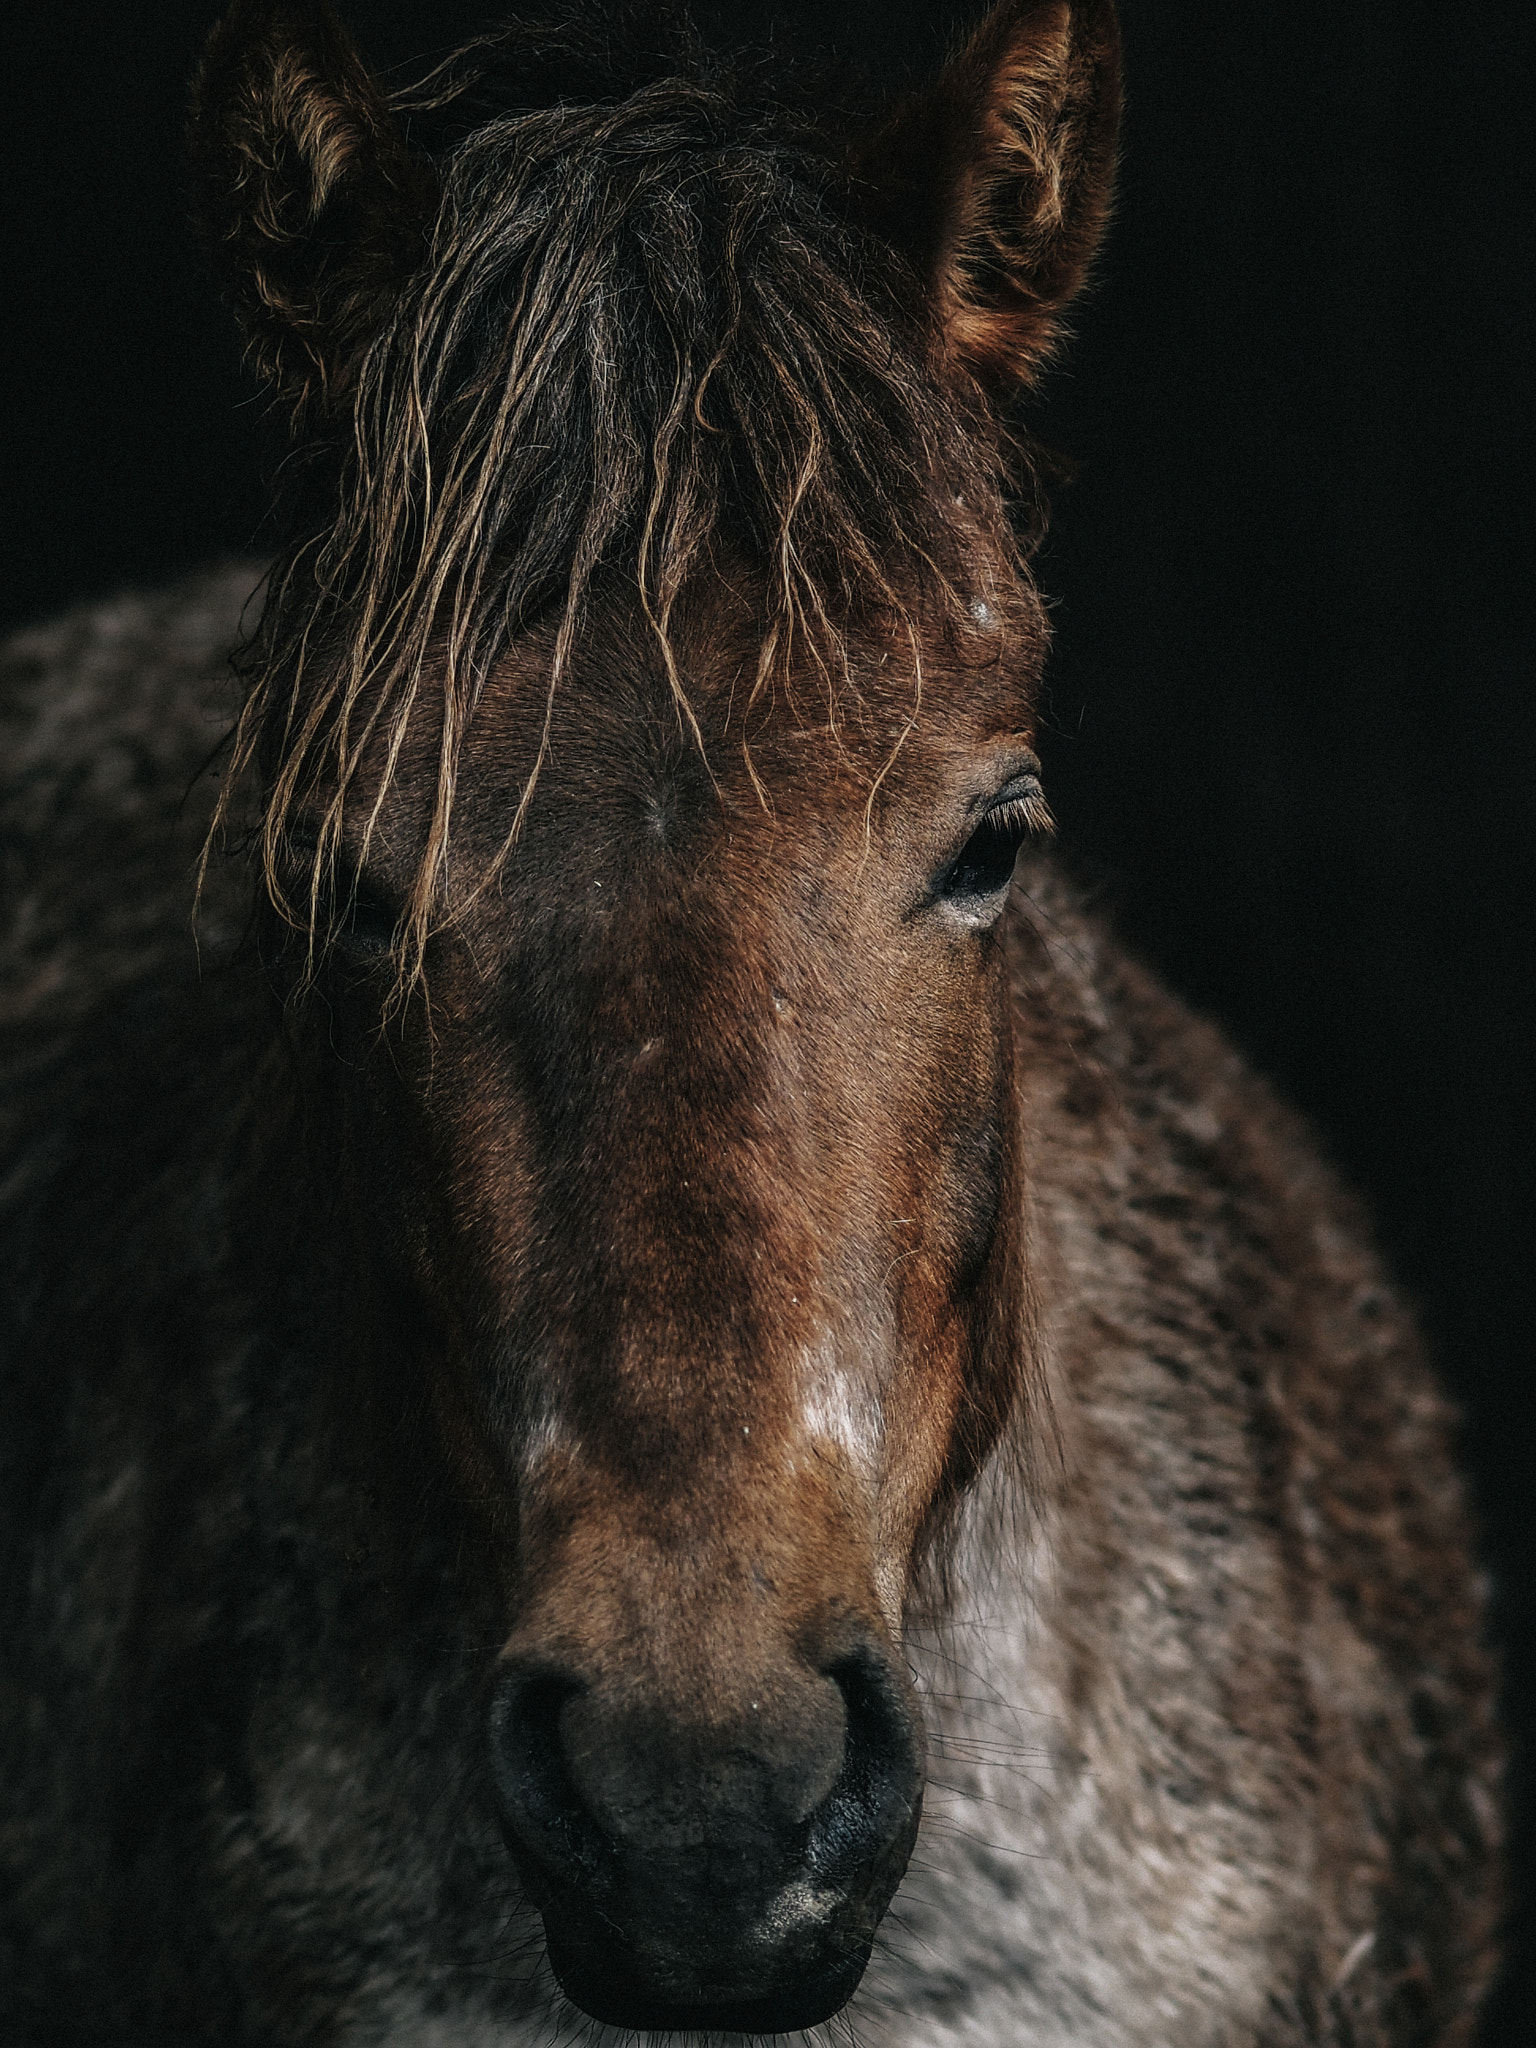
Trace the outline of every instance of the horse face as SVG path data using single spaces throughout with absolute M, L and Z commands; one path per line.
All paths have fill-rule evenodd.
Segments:
M 422 714 L 384 801 L 315 1010 L 351 1088 L 359 1203 L 387 1209 L 392 1258 L 418 1299 L 442 1430 L 468 1490 L 494 1504 L 511 1620 L 492 1707 L 492 1750 L 510 1842 L 567 1989 L 590 2011 L 631 2024 L 797 2027 L 835 2010 L 852 1988 L 910 1849 L 920 1806 L 921 1731 L 897 1644 L 912 1571 L 947 1501 L 991 1446 L 1019 1383 L 1026 1326 L 1003 910 L 1017 842 L 1039 798 L 1021 688 L 1044 638 L 1031 596 L 995 597 L 924 649 L 924 715 L 911 651 L 867 638 L 832 700 L 813 662 L 752 710 L 751 605 L 723 593 L 689 617 L 681 649 L 695 737 L 637 607 L 601 606 L 566 682 L 548 699 L 549 648 L 536 634 L 517 644 L 488 689 L 462 755 L 446 910 L 428 952 L 424 995 L 380 1032 L 391 973 L 381 942 L 424 833 L 436 737 Z M 498 859 L 540 743 L 545 755 L 517 841 Z
M 387 1245 L 460 1492 L 482 1503 L 507 1602 L 489 1737 L 507 1835 L 566 1990 L 593 2015 L 631 2025 L 783 2030 L 832 2014 L 855 1985 L 918 1824 L 922 1735 L 899 1651 L 902 1612 L 924 1550 L 1026 1384 L 1028 1314 L 1003 911 L 1017 836 L 1040 809 L 1027 710 L 1044 633 L 1004 532 L 996 396 L 1039 377 L 1107 210 L 1119 93 L 1111 0 L 999 0 L 930 91 L 834 146 L 793 122 L 777 140 L 702 76 L 658 74 L 650 29 L 624 89 L 600 49 L 508 34 L 479 70 L 391 104 L 325 10 L 241 0 L 209 43 L 194 126 L 210 231 L 229 252 L 255 359 L 338 478 L 335 523 L 281 566 L 238 760 L 271 771 L 264 850 L 295 829 L 294 902 L 318 876 L 336 888 L 315 1047 L 348 1111 L 360 1247 Z M 309 657 L 360 620 L 344 682 L 315 693 Z M 871 622 L 824 662 L 806 625 L 864 611 Z M 388 1007 L 402 922 L 423 974 L 403 1012 Z M 505 636 L 564 589 L 564 625 Z M 520 113 L 476 128 L 482 96 L 506 88 Z M 931 591 L 977 593 L 962 626 Z M 352 749 L 368 730 L 389 733 L 387 760 Z

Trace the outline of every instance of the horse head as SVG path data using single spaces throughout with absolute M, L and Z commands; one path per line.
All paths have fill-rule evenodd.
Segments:
M 227 248 L 252 347 L 308 453 L 306 495 L 256 640 L 234 782 L 253 793 L 266 946 L 293 1037 L 338 1108 L 338 1200 L 352 1219 L 358 1291 L 400 1302 L 435 1450 L 493 1559 L 502 1634 L 486 1683 L 485 1736 L 502 1828 L 566 1993 L 597 2018 L 634 2026 L 785 2030 L 825 2019 L 852 1994 L 913 1843 L 923 1792 L 923 1723 L 902 1652 L 904 1616 L 957 1500 L 1008 1429 L 1047 1428 L 1033 1351 L 1024 1142 L 1014 1068 L 1007 899 L 1018 846 L 1047 822 L 1033 727 L 1046 621 L 1005 499 L 1033 489 L 1027 451 L 1005 426 L 1010 393 L 1039 375 L 1106 211 L 1116 120 L 1116 30 L 1105 0 L 1004 0 L 925 94 L 835 137 L 679 47 L 627 60 L 575 33 L 509 30 L 390 98 L 323 7 L 244 0 L 214 33 L 194 127 L 210 230 Z

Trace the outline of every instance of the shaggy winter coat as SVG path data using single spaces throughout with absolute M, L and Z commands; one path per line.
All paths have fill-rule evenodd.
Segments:
M 216 870 L 194 947 L 190 875 L 214 791 L 206 762 L 233 705 L 225 656 L 254 576 L 240 569 L 75 614 L 13 640 L 6 653 L 4 1581 L 3 2033 L 9 2043 L 532 2044 L 566 2037 L 532 1913 L 518 1901 L 486 1786 L 479 1710 L 493 1645 L 454 1551 L 458 1532 L 399 1470 L 420 1397 L 380 1372 L 372 1416 L 335 1389 L 324 1206 L 285 1071 L 282 1019 L 241 947 L 244 870 Z M 915 1619 L 909 1644 L 932 1736 L 919 1845 L 851 2015 L 862 2042 L 1092 2048 L 1459 2040 L 1488 1966 L 1495 1757 L 1478 1597 L 1442 1405 L 1356 1211 L 1294 1121 L 1224 1042 L 1127 958 L 1047 860 L 1031 860 L 1016 879 L 1017 999 L 1037 1208 L 1034 1227 L 1061 1456 L 1045 1507 L 1016 1499 L 1004 1446 L 966 1506 L 945 1609 Z
M 874 2048 L 1439 2048 L 1466 2042 L 1492 1961 L 1498 1756 L 1481 1606 L 1443 1409 L 1356 1210 L 1271 1093 L 1123 953 L 1049 857 L 1035 705 L 1049 628 L 1028 564 L 1039 478 L 1008 407 L 1041 376 L 1107 215 L 1118 117 L 1118 36 L 1110 0 L 999 0 L 927 93 L 859 119 L 791 106 L 655 25 L 509 29 L 391 97 L 319 0 L 237 0 L 209 43 L 193 120 L 203 208 L 254 354 L 300 439 L 292 534 L 243 628 L 253 569 L 74 614 L 9 645 L 0 700 L 0 2036 L 8 2048 L 528 2048 L 564 2040 L 833 2030 Z

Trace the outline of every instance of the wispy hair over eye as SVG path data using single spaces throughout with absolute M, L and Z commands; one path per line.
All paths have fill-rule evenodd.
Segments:
M 546 690 L 554 703 L 599 569 L 629 575 L 658 642 L 681 718 L 690 724 L 686 654 L 672 632 L 682 592 L 711 563 L 745 567 L 762 591 L 755 695 L 800 660 L 834 688 L 851 625 L 874 614 L 912 635 L 917 607 L 952 603 L 959 583 L 950 523 L 957 498 L 1008 548 L 1000 431 L 935 369 L 917 279 L 862 218 L 859 179 L 804 119 L 763 103 L 674 33 L 663 75 L 627 92 L 603 90 L 604 68 L 632 80 L 633 56 L 545 31 L 532 53 L 546 72 L 562 51 L 586 97 L 476 117 L 499 81 L 521 77 L 515 33 L 476 46 L 391 105 L 407 135 L 450 139 L 435 162 L 436 212 L 421 230 L 419 260 L 385 306 L 317 438 L 329 461 L 330 517 L 301 531 L 274 568 L 265 620 L 248 654 L 252 686 L 236 744 L 236 781 L 253 769 L 262 786 L 261 849 L 275 901 L 314 938 L 362 761 L 370 760 L 364 841 L 385 802 L 408 726 L 426 693 L 439 738 L 432 820 L 399 929 L 402 977 L 416 976 L 441 898 L 461 748 L 485 681 L 511 637 L 541 618 L 556 621 Z M 278 863 L 290 819 L 302 802 L 315 848 L 307 905 Z M 513 843 L 539 770 L 535 760 L 506 838 Z

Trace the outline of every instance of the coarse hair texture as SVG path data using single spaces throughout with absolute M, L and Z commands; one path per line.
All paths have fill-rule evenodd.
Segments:
M 513 30 L 470 47 L 390 105 L 411 136 L 448 136 L 435 168 L 437 211 L 421 228 L 419 260 L 383 306 L 326 424 L 329 523 L 302 531 L 273 567 L 263 620 L 244 656 L 250 688 L 235 739 L 231 792 L 253 771 L 260 784 L 259 856 L 274 903 L 309 938 L 310 960 L 345 907 L 335 886 L 344 818 L 363 758 L 382 759 L 361 837 L 365 849 L 390 787 L 413 710 L 429 687 L 440 723 L 432 822 L 395 938 L 401 994 L 417 979 L 442 899 L 460 751 L 486 678 L 511 637 L 542 617 L 558 620 L 547 684 L 552 708 L 600 568 L 631 576 L 661 652 L 680 716 L 699 738 L 672 626 L 684 588 L 707 567 L 745 566 L 762 584 L 761 648 L 751 698 L 785 677 L 798 650 L 834 696 L 851 625 L 876 618 L 917 651 L 916 610 L 954 605 L 961 586 L 954 502 L 1010 551 L 1037 511 L 1034 466 L 988 406 L 939 367 L 917 275 L 862 219 L 859 178 L 800 114 L 755 96 L 751 71 L 724 72 L 675 27 L 665 30 L 667 70 L 629 93 L 603 82 L 635 77 L 635 55 L 571 30 Z M 566 57 L 586 96 L 473 118 L 500 80 L 548 70 Z M 505 839 L 514 842 L 539 773 L 540 749 Z M 1023 490 L 1024 516 L 1011 524 L 1003 492 Z

